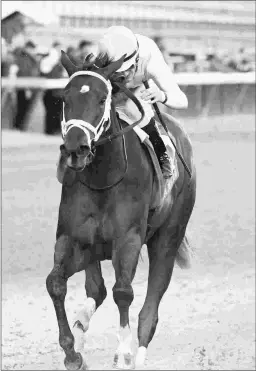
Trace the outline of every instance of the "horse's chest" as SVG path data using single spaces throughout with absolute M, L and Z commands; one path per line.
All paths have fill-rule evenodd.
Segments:
M 141 211 L 135 206 L 138 205 L 137 199 L 129 196 L 120 195 L 116 193 L 109 193 L 109 197 L 102 198 L 98 198 L 93 194 L 84 198 L 78 202 L 77 199 L 73 199 L 71 203 L 67 203 L 63 209 L 61 221 L 64 223 L 64 230 L 69 230 L 69 234 L 74 238 L 78 240 L 83 244 L 90 245 L 110 243 L 126 234 L 130 227 L 140 216 Z
M 84 218 L 82 218 L 73 223 L 72 230 L 72 236 L 82 242 L 83 244 L 92 245 L 105 243 L 115 238 L 115 231 L 116 229 L 114 225 L 113 220 L 109 215 L 100 215 L 91 213 L 93 214 L 88 215 Z

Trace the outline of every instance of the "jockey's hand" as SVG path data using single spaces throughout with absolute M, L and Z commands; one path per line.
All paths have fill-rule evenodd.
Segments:
M 163 102 L 165 98 L 165 94 L 155 85 L 150 87 L 149 88 L 142 91 L 140 96 L 145 102 L 153 104 L 154 103 L 159 102 Z

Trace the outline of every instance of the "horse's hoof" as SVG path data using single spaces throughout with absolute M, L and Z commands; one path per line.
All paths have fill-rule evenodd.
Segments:
M 135 364 L 136 369 L 140 370 L 141 369 L 144 367 L 144 363 L 145 363 L 147 349 L 145 347 L 141 346 L 141 348 L 140 346 L 137 352 Z
M 114 357 L 113 368 L 118 369 L 134 369 L 134 359 L 132 354 L 130 353 L 123 354 L 121 353 L 116 353 Z
M 78 357 L 76 361 L 74 362 L 67 361 L 67 360 L 65 357 L 64 364 L 65 366 L 68 371 L 85 371 L 89 369 L 81 354 L 79 353 L 77 353 Z
M 79 371 L 84 371 L 89 370 L 89 368 L 85 361 L 84 360 L 83 358 L 83 362 L 80 368 L 79 367 Z

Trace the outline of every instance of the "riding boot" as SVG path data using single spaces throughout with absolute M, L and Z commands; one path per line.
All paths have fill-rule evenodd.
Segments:
M 156 123 L 154 119 L 152 118 L 148 125 L 142 128 L 149 136 L 149 138 L 153 146 L 160 165 L 164 178 L 170 178 L 173 174 L 173 170 L 171 164 L 171 160 L 167 152 L 166 147 L 161 136 Z

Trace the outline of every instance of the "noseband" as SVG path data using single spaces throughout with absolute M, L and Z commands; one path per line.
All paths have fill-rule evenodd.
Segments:
M 95 127 L 90 123 L 83 120 L 70 120 L 66 122 L 64 109 L 65 105 L 63 101 L 63 115 L 61 125 L 62 135 L 64 139 L 70 129 L 74 127 L 77 127 L 84 131 L 84 132 L 88 137 L 88 130 L 94 133 L 94 141 L 96 142 L 100 137 L 104 129 L 104 123 L 110 122 L 110 118 L 112 90 L 112 86 L 109 80 L 107 80 L 102 76 L 96 72 L 88 71 L 80 71 L 76 72 L 69 77 L 69 83 L 74 77 L 83 75 L 92 76 L 97 78 L 104 82 L 108 89 L 108 93 L 105 104 L 104 112 L 102 117 L 100 121 L 96 127 Z

